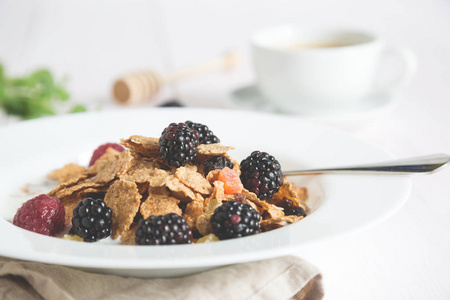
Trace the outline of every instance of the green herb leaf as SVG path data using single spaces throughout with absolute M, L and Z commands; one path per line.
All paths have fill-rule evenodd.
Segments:
M 68 112 L 73 113 L 86 112 L 87 110 L 87 108 L 83 105 L 80 104 L 76 105 Z
M 8 78 L 5 73 L 2 65 L 0 65 L 0 106 L 7 114 L 16 115 L 26 119 L 36 118 L 48 115 L 52 115 L 56 114 L 54 105 L 54 101 L 67 101 L 69 98 L 69 94 L 63 85 L 55 82 L 54 78 L 50 71 L 43 69 L 32 72 L 30 75 L 17 78 Z

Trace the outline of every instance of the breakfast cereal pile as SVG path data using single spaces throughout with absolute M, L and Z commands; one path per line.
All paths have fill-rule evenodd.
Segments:
M 264 152 L 256 151 L 239 164 L 228 153 L 233 147 L 221 145 L 218 138 L 205 125 L 188 121 L 183 123 L 171 123 L 163 132 L 160 139 L 135 135 L 120 141 L 121 145 L 109 143 L 101 146 L 95 152 L 88 167 L 69 164 L 48 174 L 49 178 L 60 182 L 57 187 L 40 198 L 58 199 L 65 209 L 64 224 L 72 227 L 69 234 L 72 238 L 92 242 L 110 236 L 127 245 L 146 245 L 200 243 L 241 237 L 275 229 L 300 220 L 308 214 L 306 188 L 298 187 L 283 180 L 280 165 L 274 157 Z M 34 231 L 31 225 L 26 227 L 18 216 L 14 224 L 26 229 Z M 16 214 L 27 214 L 23 205 Z

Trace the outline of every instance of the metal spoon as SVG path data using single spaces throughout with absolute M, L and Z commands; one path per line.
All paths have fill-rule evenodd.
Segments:
M 411 158 L 391 161 L 382 163 L 342 167 L 318 169 L 302 170 L 283 171 L 283 176 L 322 174 L 327 173 L 340 174 L 360 173 L 377 174 L 399 174 L 403 175 L 414 174 L 422 174 L 431 173 L 443 167 L 448 164 L 450 160 L 450 156 L 446 154 L 435 154 L 424 156 Z

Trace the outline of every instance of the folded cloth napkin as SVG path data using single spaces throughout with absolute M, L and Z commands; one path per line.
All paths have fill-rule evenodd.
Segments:
M 291 256 L 277 258 L 228 266 L 185 277 L 165 279 L 143 279 L 131 278 L 86 272 L 66 267 L 32 262 L 27 262 L 0 257 L 0 299 L 47 299 L 52 300 L 99 299 L 191 299 L 199 300 L 206 299 L 293 299 L 310 300 L 323 299 L 321 276 L 316 268 L 307 262 L 297 257 Z

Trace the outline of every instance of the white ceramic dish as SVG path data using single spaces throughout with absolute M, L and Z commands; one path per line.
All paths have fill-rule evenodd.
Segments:
M 207 124 L 220 138 L 223 144 L 235 146 L 236 150 L 229 154 L 240 161 L 256 149 L 269 152 L 278 158 L 284 169 L 331 166 L 379 161 L 392 158 L 374 145 L 368 144 L 341 132 L 296 118 L 236 111 L 200 109 L 163 109 L 126 110 L 100 113 L 88 113 L 23 122 L 0 129 L 0 139 L 4 145 L 0 151 L 0 233 L 2 240 L 0 255 L 26 260 L 62 265 L 115 274 L 145 277 L 179 276 L 224 265 L 252 261 L 294 253 L 301 254 L 301 248 L 364 229 L 377 223 L 396 212 L 407 199 L 412 184 L 407 177 L 355 176 L 328 176 L 297 178 L 298 183 L 312 184 L 312 205 L 322 203 L 305 219 L 280 229 L 254 236 L 208 244 L 165 246 L 126 246 L 103 243 L 88 244 L 49 237 L 26 231 L 11 224 L 15 209 L 20 205 L 13 196 L 27 183 L 43 177 L 50 171 L 70 162 L 87 163 L 92 151 L 100 144 L 115 141 L 134 134 L 158 136 L 169 123 L 190 120 Z
M 235 90 L 230 95 L 231 101 L 235 103 L 238 107 L 245 110 L 265 112 L 277 113 L 295 116 L 299 116 L 306 119 L 323 123 L 328 125 L 337 126 L 341 128 L 350 129 L 371 124 L 377 119 L 393 110 L 398 102 L 394 94 L 376 94 L 370 95 L 358 102 L 350 105 L 334 106 L 329 106 L 321 108 L 312 108 L 305 104 L 303 113 L 296 113 L 289 111 L 285 111 L 279 108 L 273 103 L 265 99 L 260 93 L 255 85 L 249 85 Z

